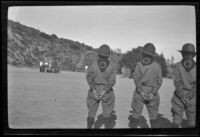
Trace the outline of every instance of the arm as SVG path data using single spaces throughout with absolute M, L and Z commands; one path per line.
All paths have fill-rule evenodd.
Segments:
M 193 86 L 189 93 L 188 93 L 187 97 L 190 99 L 191 99 L 195 96 L 196 92 L 196 82 L 195 81 L 191 83 Z
M 160 66 L 158 66 L 158 69 L 156 73 L 157 73 L 156 84 L 153 88 L 153 93 L 157 93 L 157 92 L 160 88 L 162 84 L 162 70 Z
M 174 77 L 175 75 L 174 80 L 175 90 L 175 94 L 180 98 L 184 98 L 185 96 L 183 92 L 183 86 L 182 88 L 183 84 L 183 81 L 182 81 L 180 72 L 178 68 L 178 65 L 176 65 L 174 71 Z
M 109 92 L 110 90 L 110 88 L 111 90 L 114 85 L 115 85 L 116 81 L 116 73 L 114 69 L 113 71 L 109 77 L 108 79 L 108 83 L 105 89 L 106 92 Z
M 136 88 L 138 91 L 139 93 L 141 90 L 141 85 L 139 81 L 141 76 L 139 64 L 137 63 L 135 68 L 134 77 L 134 81 Z
M 94 72 L 90 71 L 89 71 L 86 76 L 87 81 L 89 86 L 92 91 L 93 89 L 94 91 L 95 87 L 94 83 L 95 85 L 94 80 Z

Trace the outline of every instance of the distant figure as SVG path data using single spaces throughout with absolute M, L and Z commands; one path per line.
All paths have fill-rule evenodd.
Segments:
M 48 65 L 50 71 L 52 66 L 52 61 L 50 59 Z
M 87 75 L 88 70 L 88 66 L 85 66 L 85 72 Z
M 45 60 L 44 65 L 45 73 L 48 67 L 48 62 L 46 61 Z
M 44 69 L 43 63 L 44 62 L 40 61 L 40 72 L 43 72 L 43 67 Z
M 123 66 L 121 72 L 122 72 L 121 77 L 124 78 L 125 76 L 125 66 Z

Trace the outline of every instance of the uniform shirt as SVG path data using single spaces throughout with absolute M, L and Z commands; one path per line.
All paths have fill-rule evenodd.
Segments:
M 114 61 L 110 60 L 110 62 L 108 66 L 104 72 L 101 72 L 99 68 L 97 63 L 98 58 L 98 57 L 96 58 L 97 60 L 93 61 L 88 67 L 88 72 L 86 78 L 89 85 L 92 90 L 95 89 L 95 85 L 99 84 L 103 84 L 105 85 L 105 89 L 103 90 L 107 91 L 110 91 L 116 82 L 116 76 L 115 69 L 116 67 Z
M 161 86 L 162 82 L 162 71 L 160 65 L 156 62 L 155 61 L 151 63 L 151 64 L 143 66 L 141 62 L 138 62 L 136 65 L 134 76 L 134 81 L 138 92 L 143 92 L 148 94 L 149 93 L 157 94 L 158 90 Z
M 180 62 L 176 64 L 175 63 L 174 76 L 175 74 L 174 83 L 176 90 L 178 96 L 183 97 L 188 96 L 186 95 L 191 94 L 188 92 L 193 92 L 193 90 L 195 94 L 196 92 L 196 66 L 194 66 L 194 68 L 187 72 L 184 68 Z

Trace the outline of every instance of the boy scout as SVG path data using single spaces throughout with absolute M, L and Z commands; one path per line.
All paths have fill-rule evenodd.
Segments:
M 105 45 L 100 46 L 98 50 L 98 54 L 93 54 L 92 60 L 93 60 L 88 66 L 88 72 L 86 76 L 86 78 L 90 88 L 88 92 L 87 103 L 88 111 L 87 124 L 87 128 L 92 128 L 94 124 L 96 113 L 98 109 L 99 103 L 101 102 L 103 110 L 103 116 L 105 120 L 105 128 L 111 128 L 110 126 L 111 118 L 111 114 L 114 108 L 115 98 L 114 93 L 112 87 L 115 85 L 116 81 L 115 67 L 116 68 L 114 61 L 113 62 L 110 58 L 109 60 L 110 52 L 110 48 L 109 46 L 104 44 Z
M 173 119 L 171 127 L 173 128 L 177 128 L 181 126 L 183 116 L 183 112 L 185 111 L 187 119 L 187 126 L 190 127 L 195 127 L 196 115 L 196 64 L 194 60 L 193 59 L 195 56 L 195 49 L 194 45 L 190 43 L 187 43 L 183 45 L 182 50 L 177 50 L 181 53 L 183 58 L 180 62 L 176 63 L 174 71 L 175 78 L 174 79 L 175 91 L 171 101 L 172 107 L 171 111 L 173 115 Z
M 146 106 L 149 114 L 150 120 L 151 128 L 156 128 L 157 126 L 157 116 L 159 108 L 160 99 L 158 91 L 161 86 L 162 82 L 162 73 L 161 66 L 155 61 L 154 60 L 154 56 L 156 55 L 155 50 L 156 50 L 153 44 L 152 43 L 148 43 L 144 45 L 144 46 L 141 50 L 141 61 L 140 61 L 136 64 L 134 80 L 136 87 L 135 91 L 134 92 L 132 103 L 133 112 L 131 120 L 131 123 L 133 123 L 132 128 L 136 128 L 140 125 L 140 121 L 139 119 L 143 109 L 144 103 Z

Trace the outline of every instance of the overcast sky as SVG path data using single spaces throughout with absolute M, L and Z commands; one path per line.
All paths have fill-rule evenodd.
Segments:
M 195 14 L 195 10 L 193 6 L 127 6 L 50 6 L 52 7 L 42 6 L 10 7 L 8 13 L 8 18 L 15 21 L 18 21 L 22 24 L 32 27 L 49 34 L 55 34 L 59 37 L 70 39 L 81 42 L 96 48 L 103 44 L 108 44 L 113 49 L 120 48 L 123 53 L 138 46 L 142 46 L 146 43 L 150 42 L 154 44 L 156 48 L 156 52 L 159 53 L 163 52 L 166 59 L 170 59 L 173 54 L 175 62 L 180 61 L 181 57 L 180 53 L 176 51 L 182 48 L 183 43 L 193 43 L 196 47 L 196 35 Z

